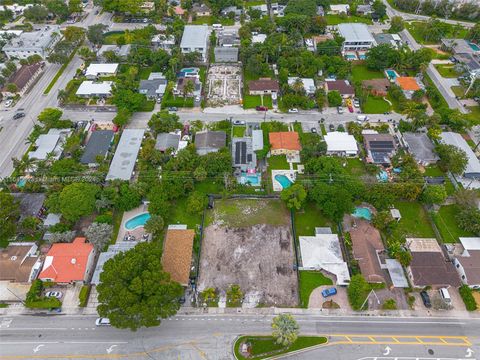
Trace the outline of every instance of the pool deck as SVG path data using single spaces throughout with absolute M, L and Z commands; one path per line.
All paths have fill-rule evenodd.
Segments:
M 290 169 L 292 170 L 272 170 L 271 172 L 273 188 L 273 191 L 277 192 L 281 192 L 283 189 L 282 185 L 275 179 L 276 174 L 277 175 L 285 175 L 294 184 L 297 171 L 297 170 Z
M 130 219 L 138 215 L 143 213 L 148 212 L 148 205 L 143 204 L 138 207 L 130 211 L 124 212 L 122 219 L 116 242 L 123 242 L 126 235 L 133 235 L 139 242 L 145 233 L 145 232 L 143 227 L 138 227 L 133 230 L 127 230 L 125 227 L 125 223 Z

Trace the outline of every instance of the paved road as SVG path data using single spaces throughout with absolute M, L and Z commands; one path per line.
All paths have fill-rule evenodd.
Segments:
M 62 358 L 98 358 L 107 356 L 109 351 L 114 356 L 122 355 L 128 358 L 179 359 L 231 359 L 230 349 L 233 339 L 240 334 L 269 334 L 272 316 L 226 315 L 182 315 L 163 321 L 159 327 L 140 330 L 134 333 L 127 330 L 120 330 L 108 327 L 94 327 L 95 318 L 87 316 L 26 316 L 0 317 L 0 359 L 19 358 L 52 358 L 56 355 Z M 479 353 L 480 321 L 468 319 L 457 320 L 432 318 L 427 319 L 338 317 L 306 316 L 296 316 L 303 334 L 325 335 L 329 337 L 330 346 L 314 351 L 315 356 L 306 354 L 295 358 L 310 359 L 356 359 L 369 356 L 379 356 L 386 346 L 390 346 L 397 355 L 425 356 L 427 349 L 433 348 L 435 353 L 458 357 L 465 354 L 467 347 Z

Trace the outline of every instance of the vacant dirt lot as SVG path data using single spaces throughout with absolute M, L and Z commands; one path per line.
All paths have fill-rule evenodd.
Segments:
M 231 284 L 239 284 L 245 295 L 244 307 L 253 307 L 259 304 L 272 305 L 295 306 L 298 302 L 298 294 L 297 277 L 293 268 L 295 261 L 289 214 L 281 201 L 277 200 L 218 200 L 215 204 L 215 209 L 208 214 L 202 247 L 200 265 L 199 290 L 211 287 L 217 288 L 221 294 L 225 292 Z
M 209 69 L 207 80 L 207 102 L 208 106 L 236 105 L 240 103 L 240 92 L 242 85 L 241 67 L 237 65 L 212 65 Z

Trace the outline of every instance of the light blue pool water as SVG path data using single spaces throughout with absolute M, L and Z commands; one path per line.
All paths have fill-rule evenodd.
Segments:
M 365 60 L 366 59 L 366 55 L 359 55 L 359 59 L 361 60 Z
M 397 173 L 401 173 L 402 169 L 401 171 L 401 168 L 393 168 L 393 172 L 399 174 Z
M 381 170 L 379 174 L 377 174 L 377 179 L 381 182 L 387 182 L 388 179 L 388 175 L 386 171 L 382 170 Z
M 241 179 L 241 183 L 244 184 L 249 184 L 253 186 L 258 186 L 260 183 L 260 179 L 259 175 L 247 175 L 246 173 L 242 173 Z
M 356 207 L 354 212 L 352 215 L 357 218 L 361 218 L 365 219 L 369 221 L 372 219 L 372 214 L 370 209 L 365 207 Z
M 389 79 L 394 81 L 396 79 L 397 75 L 397 74 L 394 70 L 390 69 L 389 69 L 385 70 L 385 71 Z
M 354 60 L 356 59 L 356 56 L 355 55 L 347 54 L 346 57 L 347 59 Z
M 188 73 L 195 72 L 197 71 L 196 68 L 184 68 L 180 70 L 181 72 Z
M 128 220 L 125 224 L 125 228 L 128 230 L 134 230 L 134 229 L 139 227 L 143 227 L 148 220 L 151 216 L 148 212 L 147 213 L 143 213 L 136 216 Z
M 476 51 L 480 51 L 480 47 L 477 44 L 469 42 L 470 43 L 468 43 L 472 50 Z
M 27 180 L 24 178 L 20 178 L 22 179 L 18 180 L 16 185 L 20 188 L 24 187 L 26 184 Z
M 284 190 L 292 185 L 292 181 L 286 176 L 284 175 L 279 174 L 275 175 L 275 180 L 277 180 L 281 185 Z

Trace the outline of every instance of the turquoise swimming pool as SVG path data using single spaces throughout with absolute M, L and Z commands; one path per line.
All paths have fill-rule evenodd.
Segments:
M 21 188 L 25 186 L 27 181 L 25 178 L 22 178 L 18 180 L 17 183 L 16 183 L 19 188 Z
M 126 221 L 125 226 L 126 230 L 133 230 L 139 227 L 143 227 L 148 220 L 151 216 L 151 215 L 147 212 L 135 216 Z
M 477 44 L 469 42 L 470 43 L 468 43 L 471 49 L 475 51 L 480 51 L 480 47 Z
M 376 175 L 378 176 L 376 176 L 379 182 L 387 182 L 388 178 L 388 175 L 386 171 L 385 170 L 381 170 L 379 174 Z
M 346 59 L 351 60 L 356 60 L 357 58 L 355 55 L 351 54 L 347 54 L 345 55 Z
M 372 213 L 370 209 L 366 207 L 356 207 L 355 210 L 352 215 L 357 218 L 361 218 L 371 221 L 372 217 Z
M 179 71 L 186 73 L 190 73 L 199 71 L 197 69 L 197 68 L 183 68 Z
M 292 181 L 286 176 L 284 175 L 279 174 L 275 175 L 275 180 L 279 182 L 281 185 L 284 190 L 292 185 Z
M 254 175 L 248 174 L 243 172 L 240 179 L 240 183 L 243 184 L 249 184 L 253 186 L 258 186 L 260 183 L 260 175 Z
M 394 81 L 395 81 L 398 75 L 395 70 L 391 69 L 387 69 L 386 71 L 385 69 L 385 72 L 389 80 Z

